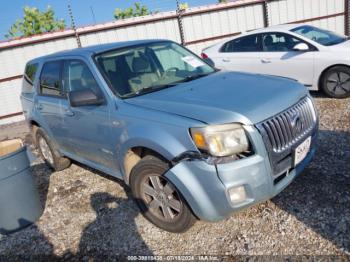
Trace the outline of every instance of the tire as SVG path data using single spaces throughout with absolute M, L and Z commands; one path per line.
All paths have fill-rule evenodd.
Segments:
M 169 168 L 168 164 L 154 156 L 146 156 L 138 162 L 131 172 L 130 177 L 130 184 L 132 192 L 136 202 L 145 218 L 160 228 L 170 232 L 179 233 L 184 232 L 190 228 L 195 223 L 196 219 L 189 207 L 184 199 L 172 183 L 166 179 L 163 175 Z
M 328 96 L 334 98 L 346 98 L 350 96 L 350 68 L 349 68 L 345 66 L 334 66 L 326 71 L 323 75 L 320 84 L 320 86 L 324 93 Z
M 61 156 L 57 150 L 55 148 L 49 138 L 43 130 L 44 129 L 38 128 L 35 135 L 38 149 L 39 149 L 40 155 L 49 167 L 55 171 L 59 171 L 63 170 L 67 168 L 71 165 L 71 161 L 67 158 Z

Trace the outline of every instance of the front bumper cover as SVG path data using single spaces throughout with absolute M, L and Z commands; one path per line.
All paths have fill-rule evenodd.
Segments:
M 185 159 L 179 162 L 164 175 L 174 184 L 184 197 L 196 216 L 202 220 L 209 221 L 218 221 L 228 216 L 232 213 L 256 204 L 271 198 L 278 194 L 292 182 L 297 175 L 301 173 L 314 156 L 316 149 L 317 134 L 316 129 L 313 132 L 310 150 L 305 159 L 294 168 L 287 170 L 281 179 L 276 183 L 275 178 L 263 140 L 258 131 L 253 127 L 248 127 L 248 133 L 254 145 L 255 155 L 228 163 L 215 165 L 205 162 L 207 161 L 196 159 Z M 244 186 L 246 190 L 246 200 L 236 205 L 231 203 L 228 193 L 228 189 L 237 186 Z

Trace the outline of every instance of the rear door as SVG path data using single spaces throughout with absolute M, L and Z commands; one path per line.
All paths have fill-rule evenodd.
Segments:
M 65 93 L 62 88 L 61 75 L 63 63 L 61 60 L 55 60 L 51 61 L 44 62 L 41 72 L 39 80 L 39 86 L 38 95 L 36 96 L 35 109 L 40 117 L 44 126 L 43 126 L 51 137 L 58 143 L 59 147 L 65 150 L 69 150 L 69 144 L 66 143 L 67 130 L 63 123 L 63 114 L 62 105 L 67 103 L 67 97 Z
M 213 59 L 216 67 L 227 70 L 239 71 L 252 72 L 259 72 L 260 61 L 259 56 L 262 50 L 261 43 L 261 34 L 254 34 L 252 35 L 244 36 L 230 41 L 224 44 L 219 51 L 216 58 Z

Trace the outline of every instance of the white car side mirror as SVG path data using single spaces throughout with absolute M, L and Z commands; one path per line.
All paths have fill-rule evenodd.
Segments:
M 309 46 L 305 43 L 299 43 L 297 44 L 293 47 L 294 52 L 295 51 L 309 51 Z

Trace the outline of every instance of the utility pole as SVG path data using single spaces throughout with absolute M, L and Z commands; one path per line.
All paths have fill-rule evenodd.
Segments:
M 182 19 L 182 14 L 183 10 L 180 9 L 180 5 L 178 0 L 176 0 L 177 9 L 176 13 L 177 11 L 177 17 L 179 29 L 180 34 L 181 44 L 184 45 L 186 44 L 185 41 L 183 26 Z
M 68 10 L 71 21 L 71 26 L 74 31 L 78 47 L 80 48 L 82 47 L 79 35 L 76 29 L 76 28 L 73 15 L 70 3 L 68 1 Z

